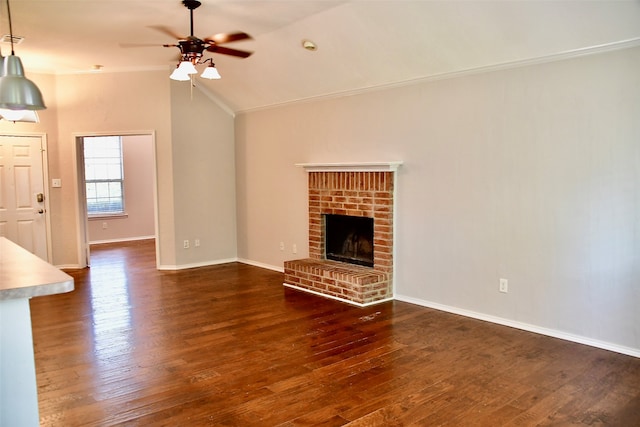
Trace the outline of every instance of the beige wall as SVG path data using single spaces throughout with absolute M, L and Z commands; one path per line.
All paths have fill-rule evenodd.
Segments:
M 83 266 L 83 251 L 79 236 L 82 220 L 79 216 L 75 140 L 77 136 L 100 133 L 120 134 L 151 133 L 155 138 L 155 147 L 158 218 L 159 267 L 170 269 L 208 264 L 236 259 L 235 209 L 234 118 L 197 87 L 191 90 L 187 83 L 170 81 L 169 70 L 152 72 L 106 73 L 52 76 L 27 74 L 40 87 L 48 108 L 40 112 L 40 124 L 0 122 L 0 130 L 22 133 L 40 132 L 47 134 L 49 177 L 62 179 L 62 188 L 49 188 L 53 264 L 70 268 Z M 189 250 L 182 249 L 182 243 L 186 238 L 192 242 Z M 197 248 L 193 245 L 196 237 L 202 244 Z
M 125 133 L 139 131 L 155 131 L 156 154 L 158 165 L 158 193 L 161 257 L 173 259 L 175 255 L 173 224 L 173 185 L 172 178 L 170 104 L 169 83 L 165 72 L 133 72 L 127 73 L 69 75 L 57 76 L 58 153 L 55 157 L 49 157 L 51 177 L 62 178 L 63 186 L 59 189 L 52 189 L 52 203 L 55 202 L 51 215 L 54 264 L 74 266 L 80 262 L 81 249 L 78 242 L 78 228 L 77 189 L 75 171 L 75 152 L 74 143 L 76 135 L 105 132 Z
M 172 106 L 173 176 L 175 195 L 174 214 L 177 251 L 174 265 L 164 264 L 161 268 L 182 268 L 224 262 L 236 259 L 236 213 L 235 190 L 234 137 L 234 117 L 221 108 L 209 97 L 196 87 L 191 90 L 187 82 L 172 82 L 171 87 Z M 189 249 L 183 249 L 183 240 L 189 240 Z M 197 238 L 200 242 L 200 247 L 194 246 Z
M 47 135 L 49 177 L 62 179 L 62 188 L 49 188 L 49 193 L 53 264 L 64 267 L 76 267 L 84 265 L 79 233 L 81 221 L 78 214 L 78 198 L 76 178 L 75 136 L 89 133 L 151 131 L 155 132 L 156 152 L 158 167 L 158 214 L 160 234 L 160 255 L 170 264 L 175 263 L 175 248 L 173 206 L 173 181 L 171 151 L 171 136 L 169 79 L 166 72 L 133 72 L 131 73 L 68 75 L 55 76 L 26 74 L 41 88 L 48 109 L 39 112 L 40 123 L 0 123 L 2 129 L 17 132 L 41 132 Z
M 294 163 L 322 162 L 405 161 L 398 174 L 396 294 L 402 299 L 519 325 L 624 349 L 640 354 L 640 124 L 640 49 L 636 48 L 548 63 L 418 84 L 364 94 L 300 104 L 242 114 L 236 118 L 238 227 L 238 257 L 281 269 L 283 260 L 306 256 L 307 229 L 306 176 Z M 509 294 L 497 292 L 500 277 L 509 279 Z M 296 256 L 289 249 L 294 242 L 300 250 Z M 279 241 L 286 242 L 286 251 L 279 251 Z
M 155 159 L 152 134 L 146 135 L 123 135 L 122 140 L 124 175 L 124 203 L 126 216 L 95 218 L 88 220 L 89 242 L 106 242 L 155 237 L 154 200 L 154 191 Z

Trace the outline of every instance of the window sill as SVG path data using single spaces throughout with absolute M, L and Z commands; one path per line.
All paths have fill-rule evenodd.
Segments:
M 120 213 L 116 214 L 102 214 L 88 215 L 88 220 L 90 221 L 95 220 L 116 219 L 128 218 L 128 214 L 126 213 Z

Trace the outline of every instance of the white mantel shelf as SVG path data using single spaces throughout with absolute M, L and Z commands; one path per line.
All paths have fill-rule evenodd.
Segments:
M 347 163 L 298 163 L 295 166 L 304 168 L 307 172 L 396 172 L 397 170 L 403 163 L 402 161 L 392 161 L 390 162 L 369 162 Z

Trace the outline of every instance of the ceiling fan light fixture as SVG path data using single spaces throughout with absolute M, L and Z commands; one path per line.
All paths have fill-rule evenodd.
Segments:
M 190 79 L 190 75 L 182 71 L 181 71 L 178 66 L 172 73 L 170 76 L 170 79 L 178 81 L 189 81 Z
M 197 74 L 198 72 L 192 62 L 188 61 L 182 61 L 179 65 L 177 69 L 179 71 L 184 74 Z
M 189 10 L 190 18 L 190 32 L 188 37 L 179 34 L 163 26 L 157 26 L 153 27 L 170 36 L 178 39 L 177 44 L 163 44 L 164 47 L 179 47 L 181 56 L 181 60 L 176 71 L 175 69 L 170 76 L 170 79 L 184 81 L 191 80 L 193 74 L 197 74 L 198 72 L 195 66 L 209 64 L 199 77 L 206 79 L 220 79 L 221 77 L 214 64 L 210 58 L 204 60 L 203 55 L 205 51 L 219 54 L 228 55 L 240 58 L 246 58 L 252 55 L 253 52 L 229 48 L 220 45 L 243 40 L 252 39 L 250 35 L 244 32 L 222 33 L 216 34 L 208 38 L 200 39 L 194 35 L 194 26 L 193 11 L 202 5 L 201 1 L 197 0 L 182 0 L 182 4 Z
M 201 78 L 210 79 L 221 79 L 221 76 L 213 63 L 210 64 L 212 65 L 207 66 L 203 72 L 200 76 Z

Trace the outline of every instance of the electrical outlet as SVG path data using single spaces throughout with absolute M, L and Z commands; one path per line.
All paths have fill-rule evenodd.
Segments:
M 189 240 L 184 240 L 183 243 L 183 247 L 184 249 L 188 249 L 190 247 Z
M 280 242 L 279 247 L 281 251 L 284 251 L 285 247 L 285 246 L 284 242 Z
M 106 229 L 108 228 L 108 224 L 107 222 L 103 222 L 102 225 L 102 229 Z
M 297 253 L 297 246 L 298 245 L 294 244 L 292 246 L 292 253 L 295 254 Z
M 503 278 L 502 277 L 499 281 L 499 291 L 503 293 L 508 293 L 508 280 Z
M 199 247 L 200 245 L 200 241 L 199 239 L 195 239 L 194 241 L 194 245 L 195 247 Z

